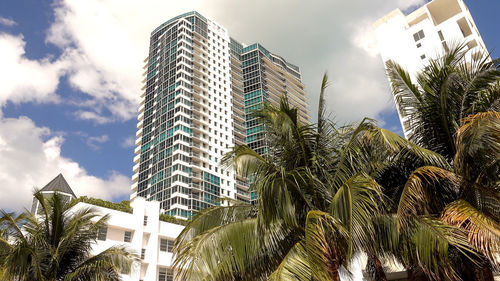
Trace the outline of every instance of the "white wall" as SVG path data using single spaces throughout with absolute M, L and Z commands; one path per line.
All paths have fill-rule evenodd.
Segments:
M 129 275 L 122 275 L 124 281 L 156 281 L 158 277 L 158 266 L 165 267 L 171 267 L 173 260 L 173 254 L 159 251 L 159 244 L 160 238 L 165 238 L 174 239 L 179 235 L 184 226 L 165 222 L 159 220 L 159 202 L 153 201 L 147 201 L 143 198 L 137 197 L 131 203 L 133 210 L 133 214 L 118 211 L 88 204 L 80 202 L 72 208 L 76 210 L 83 208 L 93 208 L 102 215 L 109 215 L 108 224 L 107 236 L 105 241 L 98 241 L 93 250 L 94 254 L 101 252 L 110 247 L 122 245 L 125 246 L 140 258 L 142 248 L 146 249 L 145 259 L 140 262 L 134 264 L 132 271 Z M 132 239 L 130 243 L 124 242 L 124 235 L 125 231 L 132 231 Z M 148 215 L 148 221 L 146 226 L 144 226 L 144 215 Z

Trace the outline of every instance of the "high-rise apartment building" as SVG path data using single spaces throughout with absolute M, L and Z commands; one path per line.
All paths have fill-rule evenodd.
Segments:
M 264 103 L 268 103 L 278 106 L 282 96 L 287 95 L 290 104 L 298 109 L 299 116 L 301 121 L 306 123 L 310 122 L 308 107 L 305 95 L 304 86 L 301 82 L 301 76 L 299 68 L 277 55 L 270 52 L 259 43 L 257 43 L 244 47 L 240 44 L 241 47 L 237 48 L 240 56 L 243 77 L 244 107 L 246 132 L 246 141 L 248 146 L 261 154 L 268 153 L 264 125 L 260 123 L 258 119 L 253 116 L 252 112 L 262 107 Z
M 222 156 L 236 144 L 247 144 L 261 152 L 266 152 L 263 129 L 249 113 L 265 102 L 277 103 L 281 95 L 287 93 L 291 104 L 298 107 L 303 120 L 309 120 L 303 85 L 300 81 L 300 69 L 256 44 L 246 47 L 230 37 L 226 29 L 196 12 L 190 12 L 168 20 L 151 33 L 149 54 L 145 62 L 145 77 L 141 104 L 139 110 L 135 163 L 131 198 L 140 197 L 160 202 L 160 207 L 169 215 L 187 218 L 203 208 L 224 203 L 224 197 L 250 202 L 249 184 L 229 169 L 223 170 L 219 165 Z
M 405 15 L 401 10 L 397 9 L 376 21 L 374 26 L 381 56 L 385 64 L 388 60 L 392 60 L 398 63 L 414 77 L 415 73 L 428 65 L 430 59 L 438 58 L 453 45 L 466 44 L 468 49 L 466 58 L 469 62 L 475 57 L 488 56 L 486 47 L 468 9 L 463 0 L 433 0 L 409 14 Z M 398 108 L 400 120 L 406 136 L 408 134 L 406 117 L 401 115 Z

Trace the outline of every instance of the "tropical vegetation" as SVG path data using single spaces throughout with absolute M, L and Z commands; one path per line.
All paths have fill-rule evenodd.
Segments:
M 88 281 L 121 280 L 121 273 L 128 273 L 135 258 L 126 248 L 120 246 L 112 247 L 94 255 L 92 247 L 96 240 L 99 229 L 106 226 L 107 216 L 101 216 L 90 208 L 71 209 L 72 205 L 65 201 L 62 196 L 56 193 L 52 196 L 46 197 L 37 191 L 34 196 L 39 202 L 41 207 L 37 213 L 25 212 L 19 215 L 3 212 L 0 221 L 0 280 L 19 281 Z
M 466 65 L 464 47 L 458 46 L 439 59 L 431 61 L 430 66 L 417 76 L 415 85 L 409 74 L 394 62 L 388 63 L 389 75 L 401 112 L 408 116 L 409 141 L 376 125 L 373 120 L 365 119 L 358 124 L 339 126 L 327 119 L 324 98 L 327 79 L 325 75 L 321 89 L 317 124 L 303 123 L 284 97 L 278 107 L 267 105 L 256 114 L 266 126 L 270 153 L 262 156 L 246 146 L 237 146 L 222 159 L 224 167 L 232 166 L 241 177 L 253 176 L 253 187 L 258 196 L 254 205 L 235 202 L 229 206 L 219 206 L 204 210 L 194 217 L 177 239 L 175 265 L 180 280 L 339 280 L 342 273 L 349 276 L 353 257 L 364 255 L 368 258 L 367 272 L 376 280 L 386 280 L 383 263 L 396 260 L 407 269 L 409 280 L 492 280 L 492 271 L 498 266 L 500 187 L 500 149 L 499 80 L 498 64 L 484 59 Z
M 389 75 L 400 112 L 408 117 L 404 122 L 408 130 L 409 141 L 440 154 L 448 164 L 443 166 L 413 165 L 410 170 L 400 173 L 408 180 L 390 183 L 393 194 L 393 200 L 401 227 L 407 227 L 411 218 L 426 216 L 438 217 L 444 223 L 458 227 L 467 235 L 469 244 L 478 251 L 478 258 L 474 260 L 461 253 L 453 253 L 451 258 L 458 277 L 462 280 L 493 280 L 492 269 L 498 269 L 499 263 L 498 256 L 500 244 L 500 116 L 500 74 L 498 61 L 491 61 L 487 54 L 474 54 L 471 59 L 467 59 L 467 45 L 462 45 L 454 48 L 437 60 L 431 60 L 429 66 L 414 79 L 395 62 L 388 62 Z M 392 166 L 393 173 L 399 169 Z M 396 166 L 403 167 L 395 161 Z

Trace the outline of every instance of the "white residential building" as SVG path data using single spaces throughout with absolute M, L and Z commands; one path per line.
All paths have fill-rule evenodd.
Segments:
M 140 197 L 161 202 L 160 206 L 167 214 L 178 217 L 188 218 L 201 209 L 216 205 L 221 197 L 235 198 L 236 189 L 233 170 L 224 170 L 219 167 L 219 162 L 225 152 L 234 145 L 233 136 L 232 98 L 229 35 L 225 28 L 195 12 L 190 12 L 171 19 L 161 25 L 151 33 L 149 55 L 146 60 L 144 85 L 139 113 L 134 172 L 131 198 Z
M 174 17 L 162 24 L 151 33 L 149 54 L 145 61 L 144 84 L 137 125 L 134 173 L 131 198 L 140 197 L 160 202 L 160 207 L 166 214 L 182 218 L 189 218 L 201 209 L 220 204 L 227 204 L 227 198 L 250 202 L 249 185 L 245 180 L 237 177 L 232 169 L 223 169 L 219 166 L 221 158 L 236 144 L 247 144 L 261 153 L 266 153 L 265 128 L 251 113 L 265 102 L 279 104 L 280 96 L 287 94 L 291 104 L 299 109 L 301 120 L 308 122 L 307 104 L 299 67 L 272 53 L 258 43 L 246 46 L 231 38 L 226 28 L 194 11 Z
M 74 211 L 85 208 L 91 208 L 101 215 L 95 218 L 95 222 L 105 215 L 109 216 L 106 228 L 100 229 L 97 235 L 97 242 L 93 248 L 93 254 L 97 254 L 113 246 L 124 246 L 133 253 L 140 257 L 140 261 L 133 264 L 130 274 L 122 274 L 122 281 L 174 281 L 172 268 L 173 258 L 172 250 L 174 241 L 183 229 L 184 225 L 163 221 L 160 217 L 160 203 L 156 201 L 148 201 L 144 198 L 138 197 L 131 200 L 128 210 L 119 210 L 86 203 L 94 201 L 98 202 L 103 201 L 98 199 L 83 200 L 72 207 Z M 63 176 L 60 174 L 39 191 L 47 198 L 57 192 L 67 201 L 77 198 Z M 40 208 L 38 200 L 34 198 L 32 212 Z M 107 202 L 111 205 L 121 205 L 115 203 Z
M 107 228 L 100 230 L 97 237 L 98 243 L 94 246 L 93 250 L 95 254 L 101 252 L 110 247 L 120 245 L 124 245 L 134 253 L 140 256 L 140 262 L 135 262 L 132 267 L 130 274 L 122 274 L 123 281 L 173 281 L 173 272 L 171 268 L 173 260 L 172 249 L 176 238 L 183 229 L 182 225 L 162 221 L 159 219 L 160 209 L 160 203 L 156 201 L 146 201 L 144 198 L 138 197 L 131 201 L 131 205 L 133 213 L 124 212 L 80 202 L 72 208 L 77 209 L 90 207 L 94 209 L 99 213 L 103 215 L 109 215 L 109 219 L 107 224 Z
M 449 47 L 463 43 L 467 45 L 468 51 L 465 58 L 469 61 L 477 54 L 488 56 L 486 47 L 468 9 L 463 0 L 433 0 L 409 14 L 405 15 L 401 10 L 396 9 L 375 22 L 374 27 L 382 59 L 385 65 L 390 60 L 397 62 L 412 75 L 426 66 L 431 58 L 437 58 L 445 52 Z M 405 125 L 405 116 L 401 116 L 398 108 L 400 120 L 406 136 L 408 132 Z

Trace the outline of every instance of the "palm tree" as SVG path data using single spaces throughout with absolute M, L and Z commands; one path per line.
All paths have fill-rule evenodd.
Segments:
M 500 205 L 499 186 L 499 143 L 498 112 L 500 108 L 500 72 L 496 61 L 477 58 L 470 63 L 465 61 L 465 46 L 458 46 L 439 59 L 431 60 L 429 66 L 416 76 L 416 85 L 407 72 L 394 62 L 388 62 L 388 71 L 400 112 L 409 116 L 407 123 L 410 133 L 409 139 L 418 145 L 437 152 L 449 163 L 440 167 L 418 163 L 405 166 L 395 160 L 385 180 L 393 183 L 388 184 L 381 180 L 385 186 L 391 186 L 392 193 L 393 211 L 397 211 L 399 223 L 402 227 L 408 226 L 410 221 L 417 217 L 438 217 L 445 223 L 461 227 L 468 235 L 469 241 L 480 253 L 479 259 L 474 263 L 462 253 L 451 254 L 461 280 L 492 280 L 492 267 L 496 265 L 494 256 L 498 251 L 500 230 L 498 209 Z
M 460 275 L 463 280 L 493 280 L 492 268 L 499 265 L 496 256 L 500 249 L 500 156 L 500 112 L 486 112 L 473 115 L 465 119 L 463 125 L 457 132 L 456 154 L 454 158 L 452 169 L 448 170 L 432 166 L 420 167 L 413 172 L 405 185 L 400 198 L 397 211 L 400 224 L 404 227 L 411 219 L 421 216 L 437 216 L 444 223 L 462 228 L 468 236 L 468 242 L 482 254 L 476 264 L 472 264 L 469 260 L 460 255 L 455 258 Z M 464 268 L 464 264 L 469 264 L 470 268 Z
M 399 112 L 407 117 L 405 121 L 409 136 L 409 140 L 418 145 L 436 152 L 442 155 L 451 162 L 456 152 L 456 133 L 465 118 L 476 113 L 490 111 L 500 111 L 500 73 L 498 60 L 490 60 L 488 55 L 482 54 L 475 54 L 470 62 L 466 57 L 468 49 L 466 43 L 452 48 L 440 57 L 429 61 L 429 65 L 422 71 L 416 74 L 416 79 L 412 80 L 411 75 L 399 65 L 392 61 L 387 62 L 388 75 L 392 84 L 393 92 Z
M 241 176 L 254 176 L 254 187 L 259 197 L 255 206 L 239 203 L 228 206 L 211 208 L 200 212 L 178 237 L 174 251 L 176 255 L 175 265 L 180 280 L 298 280 L 339 280 L 342 270 L 347 273 L 353 257 L 364 251 L 376 256 L 389 247 L 377 247 L 376 236 L 377 230 L 382 225 L 395 225 L 378 223 L 377 219 L 386 222 L 396 220 L 382 213 L 383 196 L 381 187 L 372 177 L 382 165 L 382 152 L 367 151 L 367 143 L 407 152 L 425 159 L 430 163 L 436 164 L 443 159 L 434 153 L 416 146 L 394 134 L 374 126 L 373 121 L 366 119 L 355 126 L 336 127 L 333 123 L 325 118 L 324 95 L 328 77 L 324 76 L 320 97 L 318 123 L 313 125 L 301 124 L 297 116 L 297 110 L 289 106 L 286 97 L 282 99 L 279 108 L 267 105 L 257 115 L 266 126 L 270 146 L 268 155 L 260 155 L 246 146 L 237 146 L 222 159 L 225 166 L 233 166 Z M 418 265 L 438 272 L 447 266 L 447 248 L 451 245 L 463 245 L 465 240 L 453 232 L 453 227 L 446 226 L 435 219 L 422 219 L 413 233 L 415 237 L 436 241 L 436 243 L 424 246 L 422 252 L 410 251 L 401 257 L 416 259 L 418 254 L 440 252 L 439 267 L 425 258 Z M 399 231 L 396 227 L 385 227 L 384 230 Z
M 57 193 L 47 198 L 37 191 L 34 195 L 42 207 L 40 213 L 36 214 L 26 212 L 18 216 L 3 212 L 0 221 L 0 229 L 4 235 L 0 236 L 0 267 L 4 272 L 4 279 L 18 281 L 24 280 L 45 281 L 73 280 L 77 281 L 92 280 L 121 280 L 120 273 L 129 271 L 133 257 L 124 247 L 112 247 L 96 255 L 92 255 L 92 246 L 96 241 L 98 229 L 104 227 L 108 216 L 97 219 L 99 215 L 91 209 L 75 210 Z

